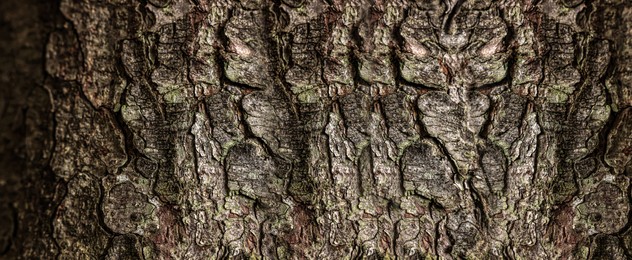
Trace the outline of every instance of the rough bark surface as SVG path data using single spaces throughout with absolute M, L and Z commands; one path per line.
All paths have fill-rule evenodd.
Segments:
M 121 259 L 624 259 L 632 257 L 631 199 L 632 151 L 632 2 L 620 0 L 505 0 L 501 1 L 323 0 L 2 0 L 0 4 L 0 258 Z

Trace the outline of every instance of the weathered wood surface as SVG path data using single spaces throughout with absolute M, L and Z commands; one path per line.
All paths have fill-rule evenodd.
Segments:
M 632 153 L 632 2 L 619 0 L 504 1 L 320 0 L 63 0 L 59 1 L 3 0 L 0 9 L 0 258 L 126 259 L 624 259 L 632 257 L 632 231 L 630 224 Z

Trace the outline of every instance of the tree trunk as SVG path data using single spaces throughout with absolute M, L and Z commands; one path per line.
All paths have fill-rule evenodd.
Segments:
M 632 142 L 632 2 L 619 0 L 392 1 L 350 0 L 63 0 L 59 1 L 5 0 L 0 1 L 0 154 L 0 256 L 8 258 L 131 259 L 624 259 L 632 257 L 631 202 Z

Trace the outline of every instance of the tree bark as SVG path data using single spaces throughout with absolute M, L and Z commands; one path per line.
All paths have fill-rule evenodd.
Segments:
M 619 0 L 388 1 L 356 0 L 79 0 L 5 0 L 0 3 L 0 170 L 0 258 L 124 259 L 628 259 L 632 257 L 631 203 L 632 147 L 632 2 Z

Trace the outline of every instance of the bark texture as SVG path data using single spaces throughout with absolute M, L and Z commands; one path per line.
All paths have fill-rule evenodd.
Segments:
M 0 258 L 117 259 L 617 259 L 632 258 L 631 198 L 632 156 L 632 2 L 620 0 L 505 0 L 501 1 L 323 0 L 4 0 L 0 2 L 0 189 Z

